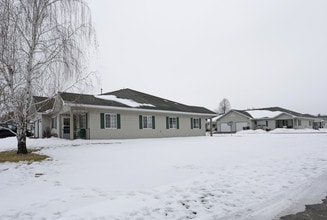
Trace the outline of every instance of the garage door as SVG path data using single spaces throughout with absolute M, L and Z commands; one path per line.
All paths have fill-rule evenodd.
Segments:
M 237 122 L 236 125 L 236 131 L 242 131 L 243 129 L 243 127 L 247 127 L 248 125 L 248 123 L 246 122 Z
M 226 123 L 222 123 L 220 126 L 221 130 L 219 131 L 224 132 L 231 132 L 231 127 Z

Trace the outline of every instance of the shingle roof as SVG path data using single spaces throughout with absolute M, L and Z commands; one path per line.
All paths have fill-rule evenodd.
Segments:
M 292 115 L 296 117 L 314 118 L 316 118 L 317 117 L 309 114 L 304 114 L 289 110 L 284 108 L 278 107 L 268 107 L 266 108 L 257 108 L 245 110 L 240 110 L 232 109 L 231 111 L 237 112 L 249 117 L 253 119 L 256 116 L 251 115 L 251 112 L 254 111 L 263 111 L 261 112 L 268 111 L 275 112 L 286 113 Z M 271 117 L 273 116 L 268 116 Z
M 91 105 L 104 106 L 120 107 L 124 107 L 128 108 L 130 107 L 126 105 L 115 101 L 108 100 L 97 98 L 93 95 L 83 94 L 72 93 L 60 92 L 59 94 L 63 101 L 72 103 L 77 104 Z
M 36 110 L 38 112 L 46 112 L 47 110 L 51 110 L 53 107 L 55 100 L 54 98 L 43 97 L 37 96 L 33 96 L 34 101 Z
M 203 107 L 195 106 L 190 106 L 186 105 L 173 101 L 151 95 L 130 89 L 122 89 L 119 90 L 102 94 L 96 97 L 91 95 L 80 94 L 70 93 L 60 93 L 60 95 L 65 102 L 72 102 L 78 104 L 83 104 L 103 106 L 122 107 L 128 108 L 147 109 L 168 111 L 185 112 L 190 113 L 213 114 L 217 114 Z M 102 99 L 97 97 L 101 97 L 101 95 L 106 96 L 110 95 L 115 96 L 120 99 L 124 99 L 131 100 L 138 103 L 144 103 L 147 105 L 141 105 L 137 107 L 132 107 L 117 101 Z
M 233 111 L 238 112 L 250 118 L 252 118 L 252 117 L 247 111 L 243 110 L 235 110 Z
M 265 110 L 274 111 L 278 111 L 290 114 L 297 117 L 304 117 L 315 118 L 317 117 L 309 114 L 304 114 L 289 110 L 284 108 L 278 107 L 267 107 L 269 108 L 264 108 L 252 109 L 255 110 Z

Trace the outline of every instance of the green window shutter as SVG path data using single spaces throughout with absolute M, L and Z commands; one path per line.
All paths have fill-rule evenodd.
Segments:
M 104 113 L 100 113 L 100 128 L 103 129 L 104 129 Z
M 139 115 L 139 129 L 143 129 L 142 122 L 142 115 Z
M 169 117 L 166 117 L 166 129 L 169 129 Z
M 191 120 L 191 129 L 193 129 L 193 118 L 191 118 L 190 122 Z
M 155 129 L 155 116 L 152 116 L 152 129 Z
M 179 117 L 177 117 L 176 121 L 177 119 L 177 129 L 179 129 Z
M 85 125 L 87 130 L 88 126 L 88 113 L 85 114 L 86 120 L 86 124 Z
M 199 129 L 201 129 L 201 118 L 199 118 Z
M 117 114 L 117 129 L 121 129 L 121 115 L 119 114 Z

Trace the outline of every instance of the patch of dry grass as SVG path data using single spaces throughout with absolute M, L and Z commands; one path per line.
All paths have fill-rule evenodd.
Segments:
M 17 154 L 17 150 L 11 150 L 9 151 L 4 151 L 0 152 L 0 163 L 9 162 L 15 162 L 26 161 L 29 163 L 40 161 L 42 161 L 48 158 L 50 158 L 46 155 L 37 154 L 36 152 L 40 150 L 32 150 L 28 151 L 28 154 Z

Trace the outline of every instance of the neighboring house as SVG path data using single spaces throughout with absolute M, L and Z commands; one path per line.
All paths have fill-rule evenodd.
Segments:
M 321 115 L 319 114 L 316 121 L 315 122 L 315 126 L 318 128 L 327 128 L 327 115 Z
M 216 123 L 217 132 L 221 133 L 228 132 L 235 132 L 248 129 L 257 129 L 272 130 L 276 128 L 291 128 L 298 129 L 311 128 L 315 128 L 315 124 L 317 121 L 317 117 L 312 115 L 299 113 L 286 109 L 278 107 L 271 107 L 269 108 L 264 108 L 248 110 L 231 110 L 224 115 L 218 118 L 214 123 Z
M 52 107 L 44 103 L 43 108 L 37 108 L 34 120 L 36 133 L 40 134 L 41 130 L 50 127 L 53 135 L 61 138 L 72 139 L 78 138 L 95 139 L 108 139 L 141 138 L 173 137 L 182 136 L 198 136 L 205 135 L 206 131 L 205 124 L 206 120 L 217 115 L 204 107 L 190 106 L 129 89 L 123 89 L 103 94 L 97 96 L 84 94 L 68 93 L 63 92 L 58 94 L 54 100 L 48 99 L 49 104 L 53 103 Z

